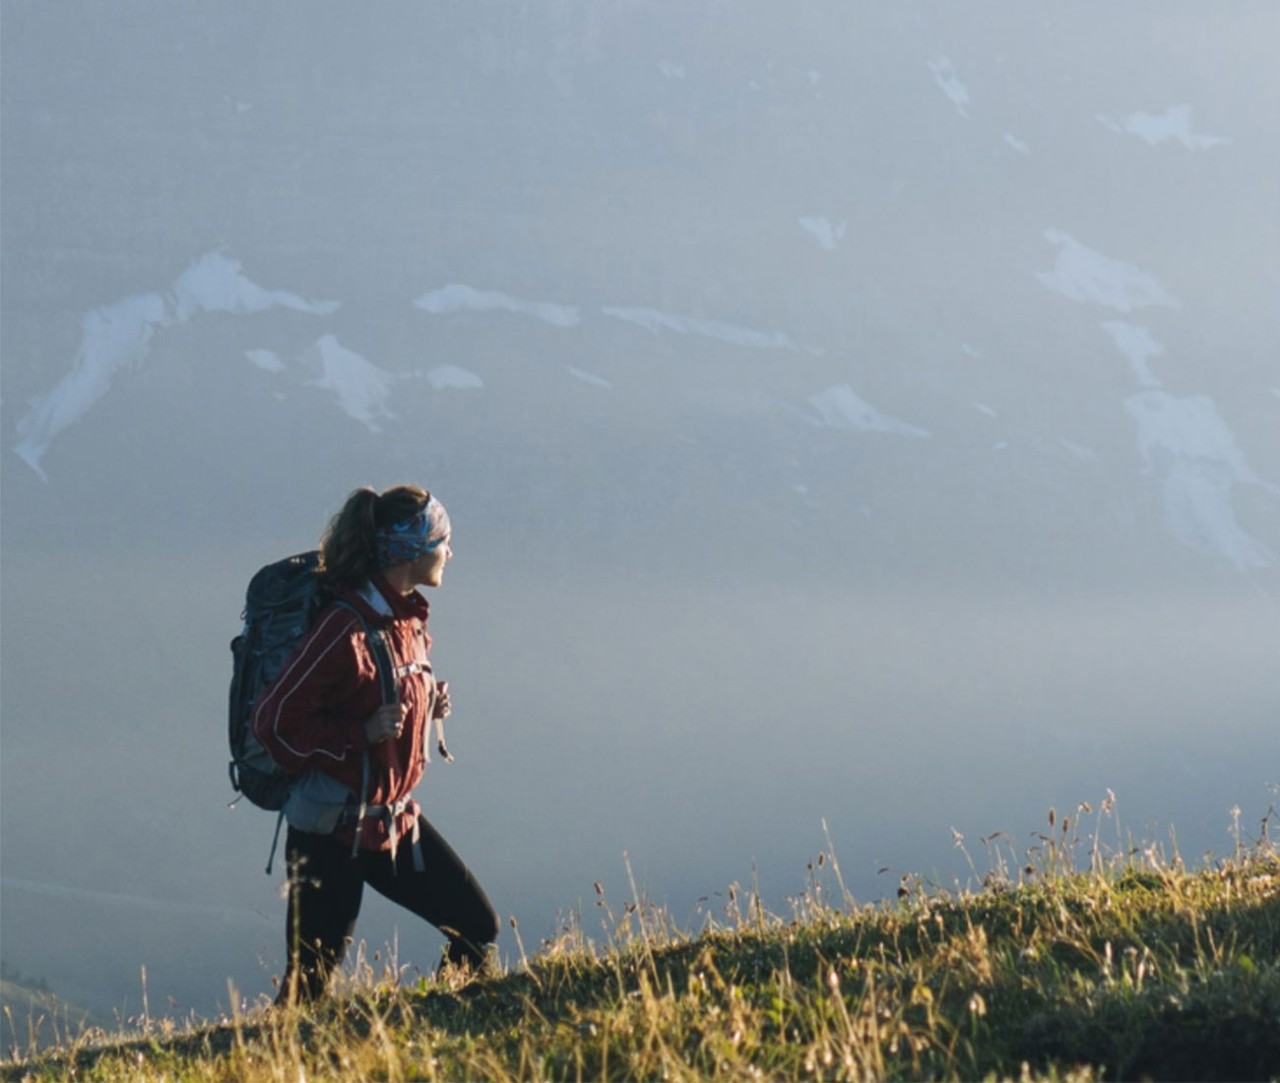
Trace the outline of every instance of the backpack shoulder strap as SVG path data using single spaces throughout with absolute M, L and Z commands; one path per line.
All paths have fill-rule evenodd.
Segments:
M 354 615 L 361 626 L 377 668 L 383 703 L 392 704 L 398 701 L 393 663 L 383 630 L 372 626 L 358 607 L 344 600 L 337 600 L 336 604 L 348 610 Z
M 382 629 L 373 627 L 356 606 L 338 599 L 337 604 L 353 613 L 363 630 L 378 671 L 383 703 L 392 704 L 398 702 L 392 658 Z M 369 808 L 370 768 L 370 753 L 367 745 L 362 756 L 361 777 L 361 789 L 352 847 L 352 858 L 358 856 L 363 824 Z

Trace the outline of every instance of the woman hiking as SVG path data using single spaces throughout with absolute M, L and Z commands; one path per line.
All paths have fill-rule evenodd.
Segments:
M 442 504 L 422 488 L 405 485 L 379 492 L 367 487 L 353 492 L 322 538 L 319 570 L 334 599 L 321 613 L 253 710 L 253 733 L 280 767 L 297 776 L 284 810 L 289 826 L 286 847 L 290 872 L 287 923 L 288 966 L 276 1004 L 307 1002 L 322 996 L 352 940 L 365 884 L 439 928 L 449 940 L 444 960 L 465 974 L 478 974 L 499 929 L 495 912 L 474 876 L 422 814 L 411 793 L 425 771 L 431 723 L 441 726 L 451 707 L 446 683 L 436 681 L 429 664 L 428 603 L 416 588 L 439 586 L 452 553 L 450 520 Z

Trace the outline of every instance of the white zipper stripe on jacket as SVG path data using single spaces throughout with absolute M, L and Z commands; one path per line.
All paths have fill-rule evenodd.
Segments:
M 385 816 L 390 839 L 393 872 L 397 872 L 396 857 L 399 839 L 395 819 L 411 798 L 402 799 L 391 806 L 368 806 L 367 801 L 369 786 L 369 757 L 367 749 L 362 765 L 362 786 L 361 799 L 353 843 L 352 856 L 357 856 L 362 834 L 363 821 L 376 807 Z M 394 688 L 395 679 L 417 672 L 431 673 L 431 668 L 425 657 L 402 666 L 398 665 L 389 639 L 385 635 L 380 637 L 392 667 L 393 689 L 398 703 L 398 688 Z M 380 589 L 372 582 L 368 582 L 358 594 L 378 615 L 394 619 L 394 611 Z M 411 835 L 413 865 L 416 872 L 426 871 L 420 843 L 420 824 L 415 817 Z M 424 759 L 429 759 L 425 753 L 427 742 L 423 739 Z M 427 698 L 430 705 L 435 691 Z

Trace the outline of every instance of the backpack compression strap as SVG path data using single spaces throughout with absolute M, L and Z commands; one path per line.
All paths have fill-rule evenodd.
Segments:
M 394 805 L 369 806 L 368 801 L 370 774 L 370 754 L 367 747 L 362 760 L 362 785 L 353 841 L 352 858 L 358 856 L 363 822 L 371 814 L 385 819 L 390 839 L 393 874 L 398 870 L 395 859 L 399 839 L 396 827 L 396 817 L 407 806 L 409 799 L 403 799 Z M 387 642 L 381 629 L 371 628 L 357 611 L 356 615 L 364 628 L 369 647 L 377 665 L 384 704 L 399 703 L 396 682 L 396 672 Z M 425 863 L 421 849 L 419 821 L 415 820 L 412 831 L 411 840 L 414 871 L 425 872 Z
M 398 702 L 393 663 L 385 638 L 381 629 L 371 627 L 357 608 L 341 600 L 338 604 L 351 611 L 362 626 L 369 647 L 375 661 L 384 705 L 394 704 Z M 361 776 L 361 789 L 352 850 L 352 858 L 358 855 L 362 826 L 369 810 L 370 752 L 366 745 L 362 758 Z

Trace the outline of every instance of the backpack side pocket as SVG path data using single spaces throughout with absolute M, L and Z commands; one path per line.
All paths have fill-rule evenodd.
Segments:
M 356 807 L 357 797 L 352 789 L 320 771 L 311 771 L 299 777 L 291 788 L 283 809 L 286 821 L 297 830 L 318 834 L 333 834 L 345 810 Z

